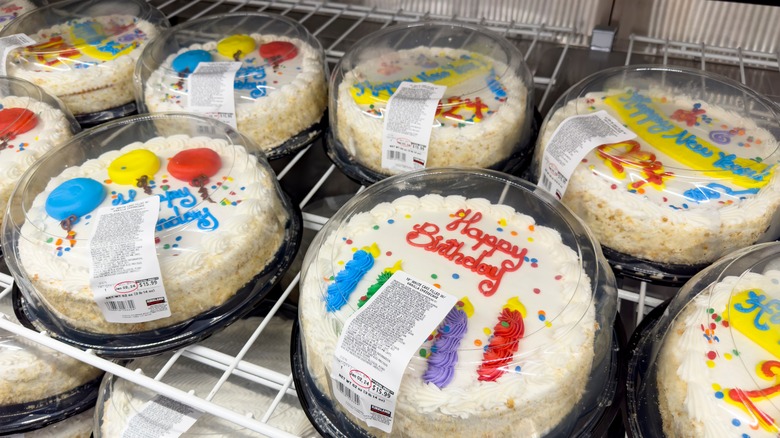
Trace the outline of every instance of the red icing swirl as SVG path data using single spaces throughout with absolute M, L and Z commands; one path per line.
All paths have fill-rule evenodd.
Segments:
M 519 341 L 524 336 L 524 324 L 522 315 L 519 311 L 504 308 L 494 329 L 494 333 L 483 355 L 483 361 L 477 371 L 479 375 L 478 380 L 483 381 L 495 381 L 507 371 L 503 368 L 511 362 L 515 352 L 517 352 Z

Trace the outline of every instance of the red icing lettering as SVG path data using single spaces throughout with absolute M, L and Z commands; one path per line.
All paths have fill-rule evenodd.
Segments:
M 453 239 L 444 240 L 444 236 L 439 235 L 441 230 L 439 226 L 428 222 L 414 225 L 406 238 L 408 244 L 437 254 L 482 276 L 488 277 L 479 283 L 478 287 L 480 292 L 486 296 L 492 296 L 498 289 L 504 275 L 508 272 L 515 272 L 522 266 L 527 250 L 483 231 L 473 226 L 482 219 L 482 214 L 477 212 L 472 215 L 471 210 L 461 210 L 455 215 L 457 219 L 446 226 L 448 231 L 456 231 L 460 228 L 460 234 L 477 241 L 470 249 L 476 251 L 485 246 L 476 258 L 462 252 L 466 243 Z M 512 257 L 502 261 L 497 265 L 491 263 L 487 260 L 495 254 L 496 250 Z

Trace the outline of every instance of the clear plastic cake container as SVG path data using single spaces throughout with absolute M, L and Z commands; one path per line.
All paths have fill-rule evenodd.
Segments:
M 6 26 L 19 16 L 23 14 L 31 11 L 41 6 L 48 4 L 48 0 L 0 0 L 0 30 Z
M 392 177 L 370 187 L 347 202 L 317 235 L 304 259 L 299 303 L 300 341 L 293 352 L 293 373 L 298 391 L 320 433 L 350 436 L 387 436 L 381 429 L 368 426 L 336 400 L 337 391 L 345 391 L 330 379 L 336 342 L 348 318 L 364 305 L 370 306 L 384 284 L 401 272 L 457 298 L 457 303 L 409 361 L 398 391 L 391 436 L 442 436 L 449 434 L 473 436 L 569 436 L 584 417 L 605 410 L 614 392 L 616 363 L 612 327 L 616 305 L 616 289 L 612 273 L 588 229 L 556 200 L 523 181 L 491 170 L 449 169 L 428 169 Z M 454 364 L 444 366 L 437 356 L 446 343 L 457 356 Z M 496 330 L 513 329 L 522 316 L 520 338 Z M 475 264 L 470 268 L 448 262 L 448 257 Z M 479 240 L 504 249 L 490 252 Z M 352 293 L 340 291 L 346 284 L 353 285 Z M 444 340 L 449 332 L 463 337 Z M 500 265 L 503 275 L 490 271 Z M 364 272 L 355 266 L 371 266 Z
M 66 355 L 44 347 L 17 335 L 0 330 L 0 436 L 23 436 L 27 433 L 43 429 L 62 432 L 68 430 L 72 432 L 66 436 L 74 436 L 73 430 L 84 431 L 84 412 L 94 407 L 103 373 L 102 371 L 82 363 Z M 10 295 L 6 295 L 0 302 L 0 312 L 14 321 Z M 92 427 L 88 424 L 86 436 Z
M 257 145 L 221 122 L 189 114 L 166 113 L 121 119 L 87 131 L 40 159 L 23 177 L 13 195 L 1 238 L 7 263 L 22 294 L 21 312 L 34 326 L 71 345 L 92 349 L 105 357 L 131 357 L 152 354 L 195 342 L 230 324 L 262 301 L 290 264 L 300 243 L 301 215 L 280 188 L 274 174 Z M 144 220 L 116 210 L 148 209 Z M 130 222 L 115 222 L 104 217 L 122 217 Z
M 520 51 L 506 39 L 480 26 L 460 23 L 422 22 L 393 26 L 366 36 L 345 53 L 330 76 L 330 128 L 327 141 L 328 154 L 344 173 L 361 183 L 369 184 L 391 175 L 418 169 L 449 166 L 496 169 L 514 174 L 524 169 L 530 159 L 536 134 L 532 77 Z M 433 113 L 423 111 L 407 120 L 393 122 L 393 116 L 386 117 L 388 102 L 403 82 L 434 84 L 445 87 L 440 100 L 420 94 L 405 94 L 390 106 L 400 108 L 394 114 L 417 114 L 417 108 L 426 102 Z M 407 130 L 409 126 L 419 127 L 419 134 Z M 428 122 L 431 126 L 429 136 L 425 136 Z
M 279 392 L 268 386 L 276 384 L 254 376 L 251 372 L 261 367 L 269 374 L 276 375 L 281 381 L 290 374 L 289 349 L 289 335 L 293 321 L 274 318 L 269 322 L 260 339 L 246 352 L 234 373 L 220 388 L 210 401 L 220 406 L 258 420 L 263 417 Z M 168 424 L 167 420 L 156 417 L 152 411 L 145 409 L 148 403 L 160 399 L 154 391 L 119 378 L 108 373 L 102 383 L 95 418 L 94 436 L 108 438 L 120 436 L 129 429 L 145 427 L 149 430 L 162 430 Z M 224 373 L 220 369 L 191 360 L 178 360 L 162 377 L 161 382 L 186 392 L 193 391 L 194 397 L 207 398 Z M 282 397 L 272 416 L 267 421 L 268 425 L 292 435 L 303 437 L 315 436 L 313 429 L 292 390 L 288 390 Z M 244 340 L 250 337 L 260 323 L 261 318 L 246 318 L 238 321 L 222 332 L 202 342 L 199 346 L 211 349 L 216 356 L 232 357 L 244 347 Z M 238 438 L 259 436 L 257 432 L 244 428 L 207 412 L 197 417 L 197 421 L 182 436 Z M 153 375 L 163 370 L 174 353 L 170 353 L 152 357 L 136 359 L 126 365 L 132 369 L 141 369 Z
M 7 204 L 15 185 L 24 172 L 39 158 L 49 150 L 68 140 L 80 130 L 78 123 L 60 101 L 29 81 L 8 77 L 0 77 L 0 224 L 4 217 Z
M 237 129 L 260 146 L 270 159 L 294 152 L 309 144 L 321 135 L 327 101 L 326 66 L 321 45 L 301 24 L 281 16 L 262 13 L 231 13 L 200 18 L 174 27 L 164 32 L 145 48 L 135 72 L 135 89 L 140 112 L 194 111 L 190 77 L 200 64 L 206 62 L 235 62 L 241 64 L 233 80 L 233 108 Z
M 627 428 L 632 437 L 657 437 L 670 436 L 693 437 L 776 437 L 780 406 L 777 401 L 778 342 L 780 327 L 776 316 L 780 294 L 780 244 L 774 242 L 752 246 L 725 256 L 692 278 L 669 303 L 666 310 L 643 324 L 632 336 L 627 385 Z
M 552 137 L 556 130 L 569 131 L 584 139 L 600 135 L 602 123 L 587 125 L 599 114 L 606 114 L 634 135 L 632 139 L 599 145 L 596 139 L 572 174 L 564 192 L 559 193 L 565 204 L 588 224 L 601 243 L 613 267 L 629 275 L 682 282 L 723 255 L 752 244 L 775 239 L 780 233 L 777 211 L 780 206 L 780 182 L 776 170 L 780 132 L 780 113 L 771 102 L 739 83 L 713 73 L 670 66 L 633 66 L 608 69 L 589 76 L 564 93 L 552 107 L 541 129 L 532 167 L 533 178 L 538 180 L 542 173 L 542 164 L 566 144 L 566 136 Z
M 132 114 L 136 111 L 132 81 L 133 70 L 143 47 L 148 41 L 170 25 L 161 12 L 143 0 L 66 0 L 39 8 L 15 20 L 0 32 L 0 36 L 25 34 L 36 42 L 32 45 L 15 50 L 8 56 L 6 65 L 7 75 L 28 80 L 61 99 L 82 125 L 90 126 L 116 118 Z

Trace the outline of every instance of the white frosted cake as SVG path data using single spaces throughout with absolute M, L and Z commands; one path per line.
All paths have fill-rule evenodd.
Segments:
M 301 39 L 275 35 L 250 34 L 234 34 L 217 41 L 194 44 L 168 56 L 160 67 L 153 71 L 144 86 L 144 100 L 150 112 L 189 111 L 189 76 L 200 62 L 226 62 L 239 61 L 243 64 L 234 79 L 236 121 L 238 130 L 252 139 L 266 151 L 272 150 L 321 120 L 327 104 L 327 89 L 323 64 L 319 52 Z
M 39 401 L 72 394 L 73 390 L 99 377 L 102 371 L 87 365 L 62 353 L 55 351 L 16 335 L 0 330 L 0 412 L 5 407 L 13 405 L 32 404 Z M 10 295 L 0 301 L 0 312 L 16 322 L 11 304 Z
M 404 196 L 355 215 L 330 235 L 310 260 L 302 282 L 301 311 L 302 336 L 308 373 L 320 391 L 327 392 L 334 350 L 345 320 L 372 297 L 397 269 L 459 298 L 459 302 L 413 357 L 400 385 L 393 427 L 393 436 L 541 436 L 551 431 L 570 415 L 583 394 L 593 367 L 596 320 L 590 281 L 576 252 L 562 242 L 560 233 L 505 205 L 493 205 L 488 200 L 455 196 L 427 195 L 423 197 Z M 371 433 L 383 434 L 374 428 Z
M 188 319 L 224 303 L 257 274 L 273 259 L 281 244 L 288 216 L 275 185 L 275 178 L 242 146 L 232 145 L 223 140 L 176 135 L 133 143 L 67 169 L 49 181 L 44 191 L 36 196 L 26 215 L 18 245 L 19 263 L 37 293 L 54 313 L 72 327 L 95 333 L 131 333 L 169 326 Z M 95 301 L 90 287 L 88 239 L 92 232 L 94 209 L 141 200 L 150 196 L 161 197 L 155 242 L 163 280 L 172 316 L 151 322 L 122 324 L 107 323 Z M 62 197 L 72 188 L 78 196 L 65 202 Z
M 146 403 L 156 396 L 154 392 L 123 379 L 111 376 L 104 384 L 104 399 L 99 401 L 102 407 L 98 410 L 100 430 L 95 436 L 101 438 L 121 437 L 130 424 L 138 421 L 137 417 Z M 261 336 L 243 357 L 243 364 L 253 367 L 262 367 L 266 374 L 278 381 L 283 381 L 290 373 L 290 337 L 292 321 L 272 318 L 264 329 Z M 233 375 L 224 383 L 211 401 L 220 406 L 243 415 L 251 415 L 254 420 L 261 420 L 279 392 L 274 388 Z M 204 398 L 209 394 L 222 375 L 222 371 L 214 367 L 186 359 L 179 359 L 162 379 L 163 383 L 185 391 L 194 391 L 194 396 Z M 284 395 L 267 422 L 269 426 L 293 435 L 303 437 L 318 437 L 299 402 L 289 391 Z M 217 354 L 236 355 L 261 322 L 261 318 L 246 318 L 238 321 L 219 333 L 202 342 L 199 346 L 215 350 Z M 207 436 L 213 438 L 235 438 L 256 437 L 260 434 L 206 412 L 183 436 Z M 170 358 L 169 354 L 134 360 L 128 366 L 134 369 L 141 369 L 151 374 L 164 367 Z M 155 424 L 160 420 L 153 417 L 146 417 L 147 422 Z
M 0 98 L 0 132 L 4 138 L 0 138 L 0 224 L 4 218 L 7 202 L 16 183 L 24 172 L 41 156 L 53 147 L 62 143 L 72 137 L 70 121 L 62 111 L 47 104 L 28 97 L 7 96 Z
M 658 403 L 663 421 L 663 432 L 670 437 L 723 438 L 728 437 L 745 438 L 777 437 L 780 432 L 780 409 L 777 400 L 780 389 L 777 384 L 777 374 L 780 369 L 780 322 L 775 318 L 780 298 L 780 271 L 772 270 L 761 274 L 749 272 L 741 277 L 728 276 L 698 295 L 677 318 L 667 333 L 657 360 Z
M 153 24 L 139 18 L 125 15 L 109 15 L 75 19 L 29 35 L 37 44 L 15 51 L 13 56 L 9 57 L 8 75 L 28 80 L 61 99 L 73 114 L 87 114 L 117 107 L 133 101 L 133 71 L 143 46 L 159 32 Z
M 569 101 L 549 117 L 541 133 L 536 158 L 538 166 L 555 129 L 568 117 L 604 110 L 636 134 L 637 138 L 618 144 L 602 145 L 591 151 L 573 173 L 562 201 L 584 220 L 605 247 L 633 257 L 666 264 L 685 265 L 708 264 L 724 254 L 755 243 L 764 236 L 780 204 L 780 179 L 775 176 L 773 152 L 778 148 L 777 139 L 754 122 L 712 104 L 669 94 L 658 88 L 642 91 L 630 89 L 587 93 L 583 97 Z
M 458 49 L 435 47 L 420 47 L 382 54 L 359 63 L 351 70 L 343 73 L 343 80 L 333 92 L 337 93 L 336 138 L 348 154 L 362 165 L 382 174 L 398 173 L 381 167 L 385 108 L 390 97 L 402 81 L 428 82 L 447 87 L 433 122 L 425 167 L 490 167 L 510 157 L 517 149 L 519 140 L 528 133 L 521 132 L 530 114 L 526 114 L 528 91 L 520 78 L 505 64 L 480 54 Z

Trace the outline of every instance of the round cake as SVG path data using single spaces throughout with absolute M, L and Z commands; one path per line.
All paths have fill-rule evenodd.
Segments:
M 596 382 L 603 378 L 595 366 L 594 347 L 605 334 L 594 306 L 592 280 L 584 270 L 582 260 L 555 229 L 538 225 L 535 219 L 506 205 L 492 204 L 488 199 L 433 195 L 417 196 L 407 195 L 354 214 L 328 234 L 317 238 L 306 258 L 301 288 L 300 317 L 307 372 L 319 391 L 328 393 L 330 374 L 336 345 L 345 320 L 370 300 L 374 294 L 398 269 L 460 299 L 432 335 L 423 343 L 405 371 L 394 412 L 393 436 L 542 436 L 557 429 L 558 433 L 567 433 L 562 423 L 577 417 L 588 381 Z M 372 434 L 385 435 L 377 429 L 369 429 Z M 352 418 L 363 428 L 366 424 Z
M 540 173 L 542 157 L 556 130 L 568 117 L 605 111 L 635 134 L 636 138 L 621 143 L 600 145 L 588 153 L 571 176 L 562 201 L 584 220 L 605 247 L 631 257 L 667 265 L 707 265 L 728 252 L 777 236 L 778 230 L 770 227 L 780 204 L 780 181 L 774 170 L 778 140 L 770 130 L 780 127 L 771 109 L 748 89 L 744 97 L 768 112 L 752 119 L 742 116 L 732 96 L 713 97 L 709 100 L 690 97 L 700 92 L 693 85 L 688 91 L 671 87 L 677 76 L 695 82 L 690 72 L 668 72 L 669 87 L 661 86 L 662 68 L 649 74 L 642 70 L 634 70 L 605 72 L 606 77 L 620 77 L 620 73 L 627 73 L 627 84 L 641 74 L 648 83 L 591 91 L 587 80 L 564 96 L 543 125 L 535 159 L 536 175 Z M 707 85 L 716 91 L 721 83 L 709 78 Z M 741 92 L 737 85 L 728 84 L 729 88 Z
M 68 356 L 16 335 L 0 330 L 0 412 L 7 415 L 9 407 L 27 406 L 27 410 L 47 399 L 46 404 L 57 406 L 58 398 L 71 396 L 77 388 L 98 378 L 102 373 L 101 369 L 94 368 Z M 12 321 L 17 322 L 14 316 L 10 295 L 0 299 L 0 313 L 9 317 Z
M 406 161 L 416 169 L 453 166 L 464 167 L 503 167 L 530 145 L 532 139 L 533 101 L 531 76 L 519 51 L 507 41 L 483 28 L 447 23 L 416 23 L 387 29 L 369 36 L 344 55 L 331 78 L 331 155 L 343 156 L 344 165 L 355 163 L 378 175 L 371 183 L 385 175 L 400 173 L 398 169 L 383 167 L 383 159 Z M 432 124 L 426 159 L 403 157 L 421 151 L 418 146 L 399 143 L 404 151 L 383 150 L 385 114 L 389 100 L 402 82 L 430 83 L 447 87 L 439 101 Z M 408 126 L 419 122 L 406 121 Z
M 727 276 L 693 299 L 673 323 L 664 340 L 657 361 L 658 402 L 665 436 L 672 437 L 720 438 L 725 437 L 745 438 L 776 437 L 780 431 L 780 409 L 776 397 L 780 392 L 776 381 L 780 367 L 780 324 L 775 317 L 780 305 L 780 270 L 770 270 L 763 273 L 749 272 L 740 277 Z
M 155 397 L 155 392 L 123 379 L 111 376 L 104 379 L 98 411 L 99 427 L 94 437 L 120 437 L 146 403 Z M 290 375 L 289 344 L 292 321 L 273 318 L 264 329 L 261 336 L 246 353 L 242 360 L 250 367 L 262 367 L 267 374 L 274 375 L 279 380 L 286 379 Z M 262 418 L 278 394 L 278 390 L 234 374 L 224 383 L 211 401 L 220 406 L 243 415 L 250 415 L 258 421 Z M 194 396 L 205 398 L 223 374 L 220 369 L 190 360 L 179 359 L 162 379 L 163 383 L 185 391 L 194 391 Z M 279 430 L 301 437 L 317 436 L 296 397 L 288 393 L 279 402 L 266 424 Z M 215 350 L 217 354 L 236 355 L 261 322 L 260 318 L 241 319 L 223 331 L 198 345 Z M 242 427 L 220 417 L 206 413 L 183 436 L 234 437 L 257 437 L 258 433 Z M 134 360 L 127 366 L 133 369 L 142 369 L 151 374 L 158 372 L 171 359 L 169 354 Z M 153 417 L 147 417 L 144 421 L 156 425 L 159 420 Z
M 56 4 L 39 10 L 25 19 L 16 21 L 3 30 L 3 35 L 25 33 L 38 43 L 15 51 L 9 58 L 7 75 L 22 78 L 42 87 L 48 92 L 60 98 L 70 111 L 76 115 L 93 113 L 118 107 L 133 101 L 133 72 L 142 47 L 158 33 L 159 21 L 151 22 L 134 16 L 124 15 L 106 15 L 71 19 L 44 29 L 32 29 L 36 16 L 46 14 L 50 8 L 63 6 Z M 150 19 L 156 18 L 157 11 Z
M 37 194 L 26 212 L 18 243 L 18 262 L 23 273 L 22 284 L 31 289 L 62 322 L 83 331 L 97 333 L 133 333 L 169 326 L 192 318 L 225 302 L 273 260 L 282 243 L 289 217 L 271 171 L 242 146 L 219 139 L 173 135 L 130 144 L 68 168 L 49 179 L 44 175 L 37 176 L 44 191 Z M 89 244 L 96 209 L 142 200 L 152 196 L 160 197 L 160 208 L 155 233 L 157 256 L 171 312 L 171 317 L 140 323 L 108 323 L 94 299 L 90 284 L 90 261 Z
M 14 187 L 21 176 L 36 160 L 53 147 L 71 138 L 75 129 L 71 117 L 59 109 L 48 104 L 26 96 L 6 96 L 0 98 L 0 224 L 4 217 L 7 203 Z
M 265 28 L 261 24 L 270 17 L 241 14 L 211 17 L 171 30 L 156 41 L 144 55 L 136 79 L 144 82 L 143 103 L 150 112 L 189 111 L 189 76 L 201 62 L 241 62 L 241 67 L 235 75 L 234 84 L 235 113 L 238 130 L 253 140 L 272 157 L 278 148 L 297 135 L 303 134 L 300 144 L 305 144 L 320 131 L 314 128 L 322 118 L 327 104 L 327 87 L 321 49 L 313 38 L 308 43 L 300 38 L 281 34 L 238 33 L 237 26 L 242 23 L 245 28 L 256 20 L 261 23 L 251 29 Z M 213 34 L 208 26 L 231 20 L 239 23 L 231 27 L 231 33 L 220 39 L 191 44 Z M 183 38 L 185 44 L 176 44 L 173 53 L 166 51 L 169 39 Z M 161 60 L 147 59 L 161 51 Z M 143 77 L 145 69 L 154 69 L 147 77 Z M 192 36 L 195 31 L 204 35 Z

